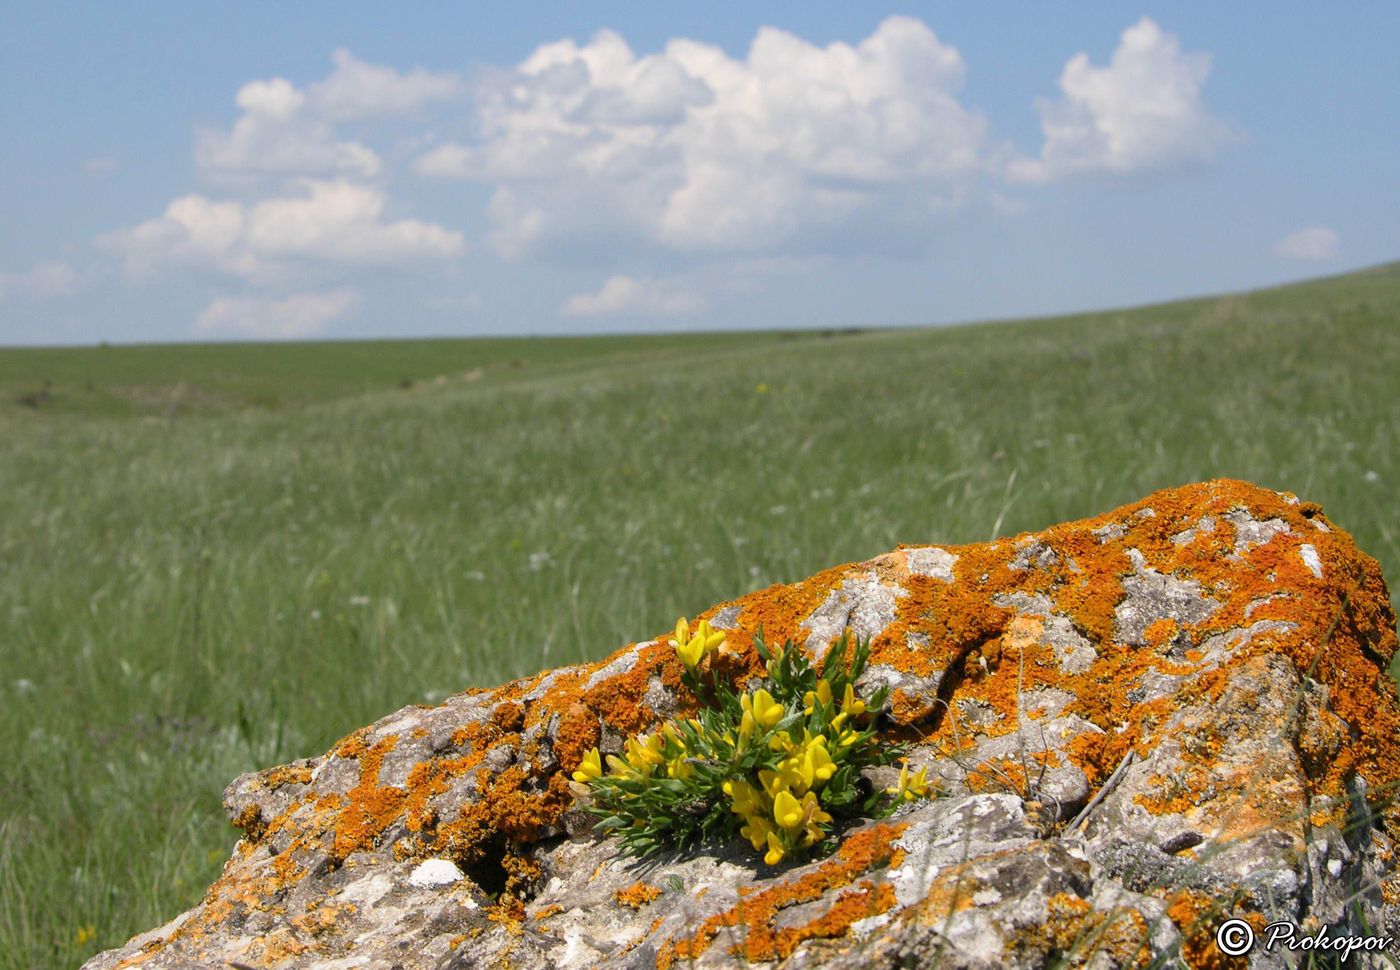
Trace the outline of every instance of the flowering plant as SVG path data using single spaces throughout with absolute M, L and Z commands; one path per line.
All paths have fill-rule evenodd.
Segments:
M 654 732 L 626 740 L 623 754 L 603 758 L 597 748 L 587 753 L 573 777 L 604 830 L 616 831 L 628 850 L 643 857 L 667 847 L 681 848 L 704 838 L 744 837 L 769 865 L 813 851 L 829 838 L 835 818 L 887 814 L 903 802 L 931 794 L 923 769 L 911 776 L 906 765 L 896 786 L 879 792 L 861 775 L 861 768 L 898 761 L 904 749 L 879 739 L 873 717 L 886 703 L 887 687 L 863 697 L 855 687 L 869 657 L 869 643 L 842 637 L 827 652 L 819 673 L 791 640 L 772 652 L 758 634 L 753 640 L 768 674 L 738 692 L 716 674 L 709 658 L 729 652 L 725 635 L 702 620 L 693 631 L 682 618 L 671 642 L 684 666 L 683 681 L 702 703 L 697 717 L 672 719 Z

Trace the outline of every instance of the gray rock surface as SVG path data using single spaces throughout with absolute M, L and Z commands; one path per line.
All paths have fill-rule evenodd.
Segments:
M 1396 646 L 1394 619 L 1377 566 L 1313 505 L 1235 481 L 1172 489 L 1095 519 L 982 546 L 908 548 L 719 605 L 705 615 L 729 632 L 736 682 L 760 671 L 748 638 L 757 629 L 818 652 L 849 627 L 873 640 L 866 685 L 891 688 L 883 723 L 939 785 L 942 797 L 911 803 L 891 818 L 852 824 L 831 856 L 770 868 L 739 842 L 638 864 L 593 830 L 567 779 L 589 747 L 618 751 L 626 738 L 691 705 L 665 635 L 628 646 L 608 659 L 397 712 L 347 737 L 324 755 L 237 778 L 224 794 L 228 815 L 245 834 L 221 876 L 195 908 L 85 965 L 91 970 L 122 967 L 517 968 L 784 966 L 788 968 L 1225 966 L 1213 933 L 1225 918 L 1295 921 L 1308 933 L 1400 935 L 1395 845 L 1400 817 L 1390 796 L 1400 776 L 1400 711 L 1385 667 Z M 1254 950 L 1250 966 L 1293 966 L 1293 954 Z M 1355 954 L 1348 965 L 1373 965 L 1374 954 Z

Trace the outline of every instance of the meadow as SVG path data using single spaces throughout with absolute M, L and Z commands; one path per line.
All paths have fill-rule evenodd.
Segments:
M 1218 476 L 1240 477 L 1316 500 L 1400 584 L 1400 265 L 1267 291 L 1087 315 L 939 329 L 366 343 L 0 350 L 0 968 L 70 966 L 193 905 L 237 840 L 220 807 L 220 791 L 237 773 L 321 752 L 343 734 L 399 707 L 608 653 L 719 601 L 909 542 L 971 543 L 1104 511 L 1159 488 Z

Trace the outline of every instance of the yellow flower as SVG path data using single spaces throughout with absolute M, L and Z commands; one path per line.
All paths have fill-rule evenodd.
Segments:
M 747 749 L 750 740 L 754 730 L 754 720 L 752 711 L 746 709 L 742 714 L 739 731 L 738 750 L 741 752 Z
M 855 716 L 865 713 L 867 709 L 864 701 L 856 697 L 854 691 L 852 684 L 847 683 L 845 687 L 844 694 L 841 707 L 843 712 Z
M 926 767 L 921 767 L 910 780 L 908 789 L 918 797 L 923 798 L 927 798 L 931 794 L 926 774 Z
M 628 739 L 626 743 L 626 761 L 641 774 L 649 774 L 652 768 L 664 764 L 665 760 L 662 753 L 663 743 L 658 735 L 642 735 L 637 738 Z
M 826 748 L 826 738 L 823 734 L 812 735 L 804 729 L 804 740 L 799 744 L 794 744 L 786 732 L 778 732 L 769 744 L 775 750 L 786 750 L 790 755 L 778 762 L 776 774 L 784 787 L 799 795 L 830 780 L 835 773 L 836 767 Z
M 595 747 L 586 753 L 577 770 L 573 772 L 573 780 L 585 784 L 602 777 L 603 773 L 599 749 Z
M 806 747 L 803 762 L 803 774 L 808 787 L 812 787 L 816 784 L 828 782 L 835 773 L 836 767 L 825 746 L 825 736 L 817 735 Z
M 687 669 L 694 669 L 704 656 L 720 648 L 725 642 L 725 632 L 713 630 L 707 621 L 701 619 L 692 635 L 688 622 L 683 617 L 677 620 L 674 636 L 670 642 Z
M 815 691 L 809 691 L 804 694 L 805 713 L 810 716 L 814 713 L 817 702 L 829 707 L 833 699 L 829 682 L 823 679 L 818 681 Z
M 776 701 L 766 689 L 761 688 L 751 695 L 746 694 L 741 697 L 741 707 L 746 712 L 751 712 L 755 722 L 765 728 L 770 729 L 782 720 L 786 712 L 782 704 Z
M 930 791 L 926 775 L 926 768 L 920 768 L 911 778 L 907 762 L 902 767 L 897 785 L 885 790 L 889 794 L 895 795 L 897 801 L 911 801 L 921 798 L 929 797 Z
M 672 722 L 668 722 L 662 726 L 662 733 L 666 741 L 671 742 L 683 752 L 687 750 L 684 738 Z
M 772 823 L 762 816 L 752 815 L 746 818 L 746 823 L 740 830 L 741 837 L 748 839 L 754 850 L 761 851 L 775 833 Z
M 768 831 L 766 839 L 768 850 L 765 854 L 764 859 L 765 863 L 770 866 L 775 866 L 780 862 L 784 855 L 785 850 L 782 843 L 778 838 L 776 832 Z
M 94 938 L 96 934 L 95 927 L 91 924 L 78 928 L 75 939 L 77 947 L 81 947 L 85 945 Z M 756 849 L 762 846 L 755 846 Z
M 775 799 L 779 793 L 787 790 L 789 784 L 781 773 L 766 769 L 759 770 L 759 781 L 769 798 Z
M 747 782 L 742 780 L 732 779 L 724 782 L 722 788 L 725 794 L 731 798 L 731 810 L 734 814 L 745 817 L 766 813 L 766 805 L 762 793 Z
M 785 790 L 778 793 L 774 800 L 773 813 L 774 820 L 787 832 L 794 833 L 802 828 L 804 818 L 803 807 L 790 791 Z
M 790 757 L 778 762 L 778 774 L 781 780 L 781 787 L 798 795 L 803 793 L 809 788 L 809 783 L 802 774 L 802 762 L 800 758 Z
M 808 792 L 803 798 L 801 805 L 802 815 L 801 826 L 803 830 L 802 845 L 809 846 L 820 841 L 826 834 L 822 824 L 832 822 L 832 816 L 821 809 L 820 804 L 815 794 Z
M 606 761 L 611 775 L 626 778 L 634 778 L 641 777 L 642 773 L 638 771 L 626 761 L 615 755 L 611 755 L 606 756 Z
M 678 642 L 673 641 L 678 655 L 688 669 L 693 669 L 698 665 L 703 655 L 703 642 L 698 639 Z

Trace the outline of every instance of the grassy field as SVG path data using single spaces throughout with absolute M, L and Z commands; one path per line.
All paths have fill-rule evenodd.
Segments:
M 400 706 L 603 654 L 720 600 L 909 542 L 972 542 L 1103 511 L 1162 487 L 1217 476 L 1241 477 L 1318 500 L 1396 580 L 1400 575 L 1400 265 L 1267 292 L 1050 320 L 894 332 L 0 351 L 0 968 L 68 966 L 194 904 L 236 840 L 218 805 L 222 787 L 239 772 L 321 752 L 340 735 Z

